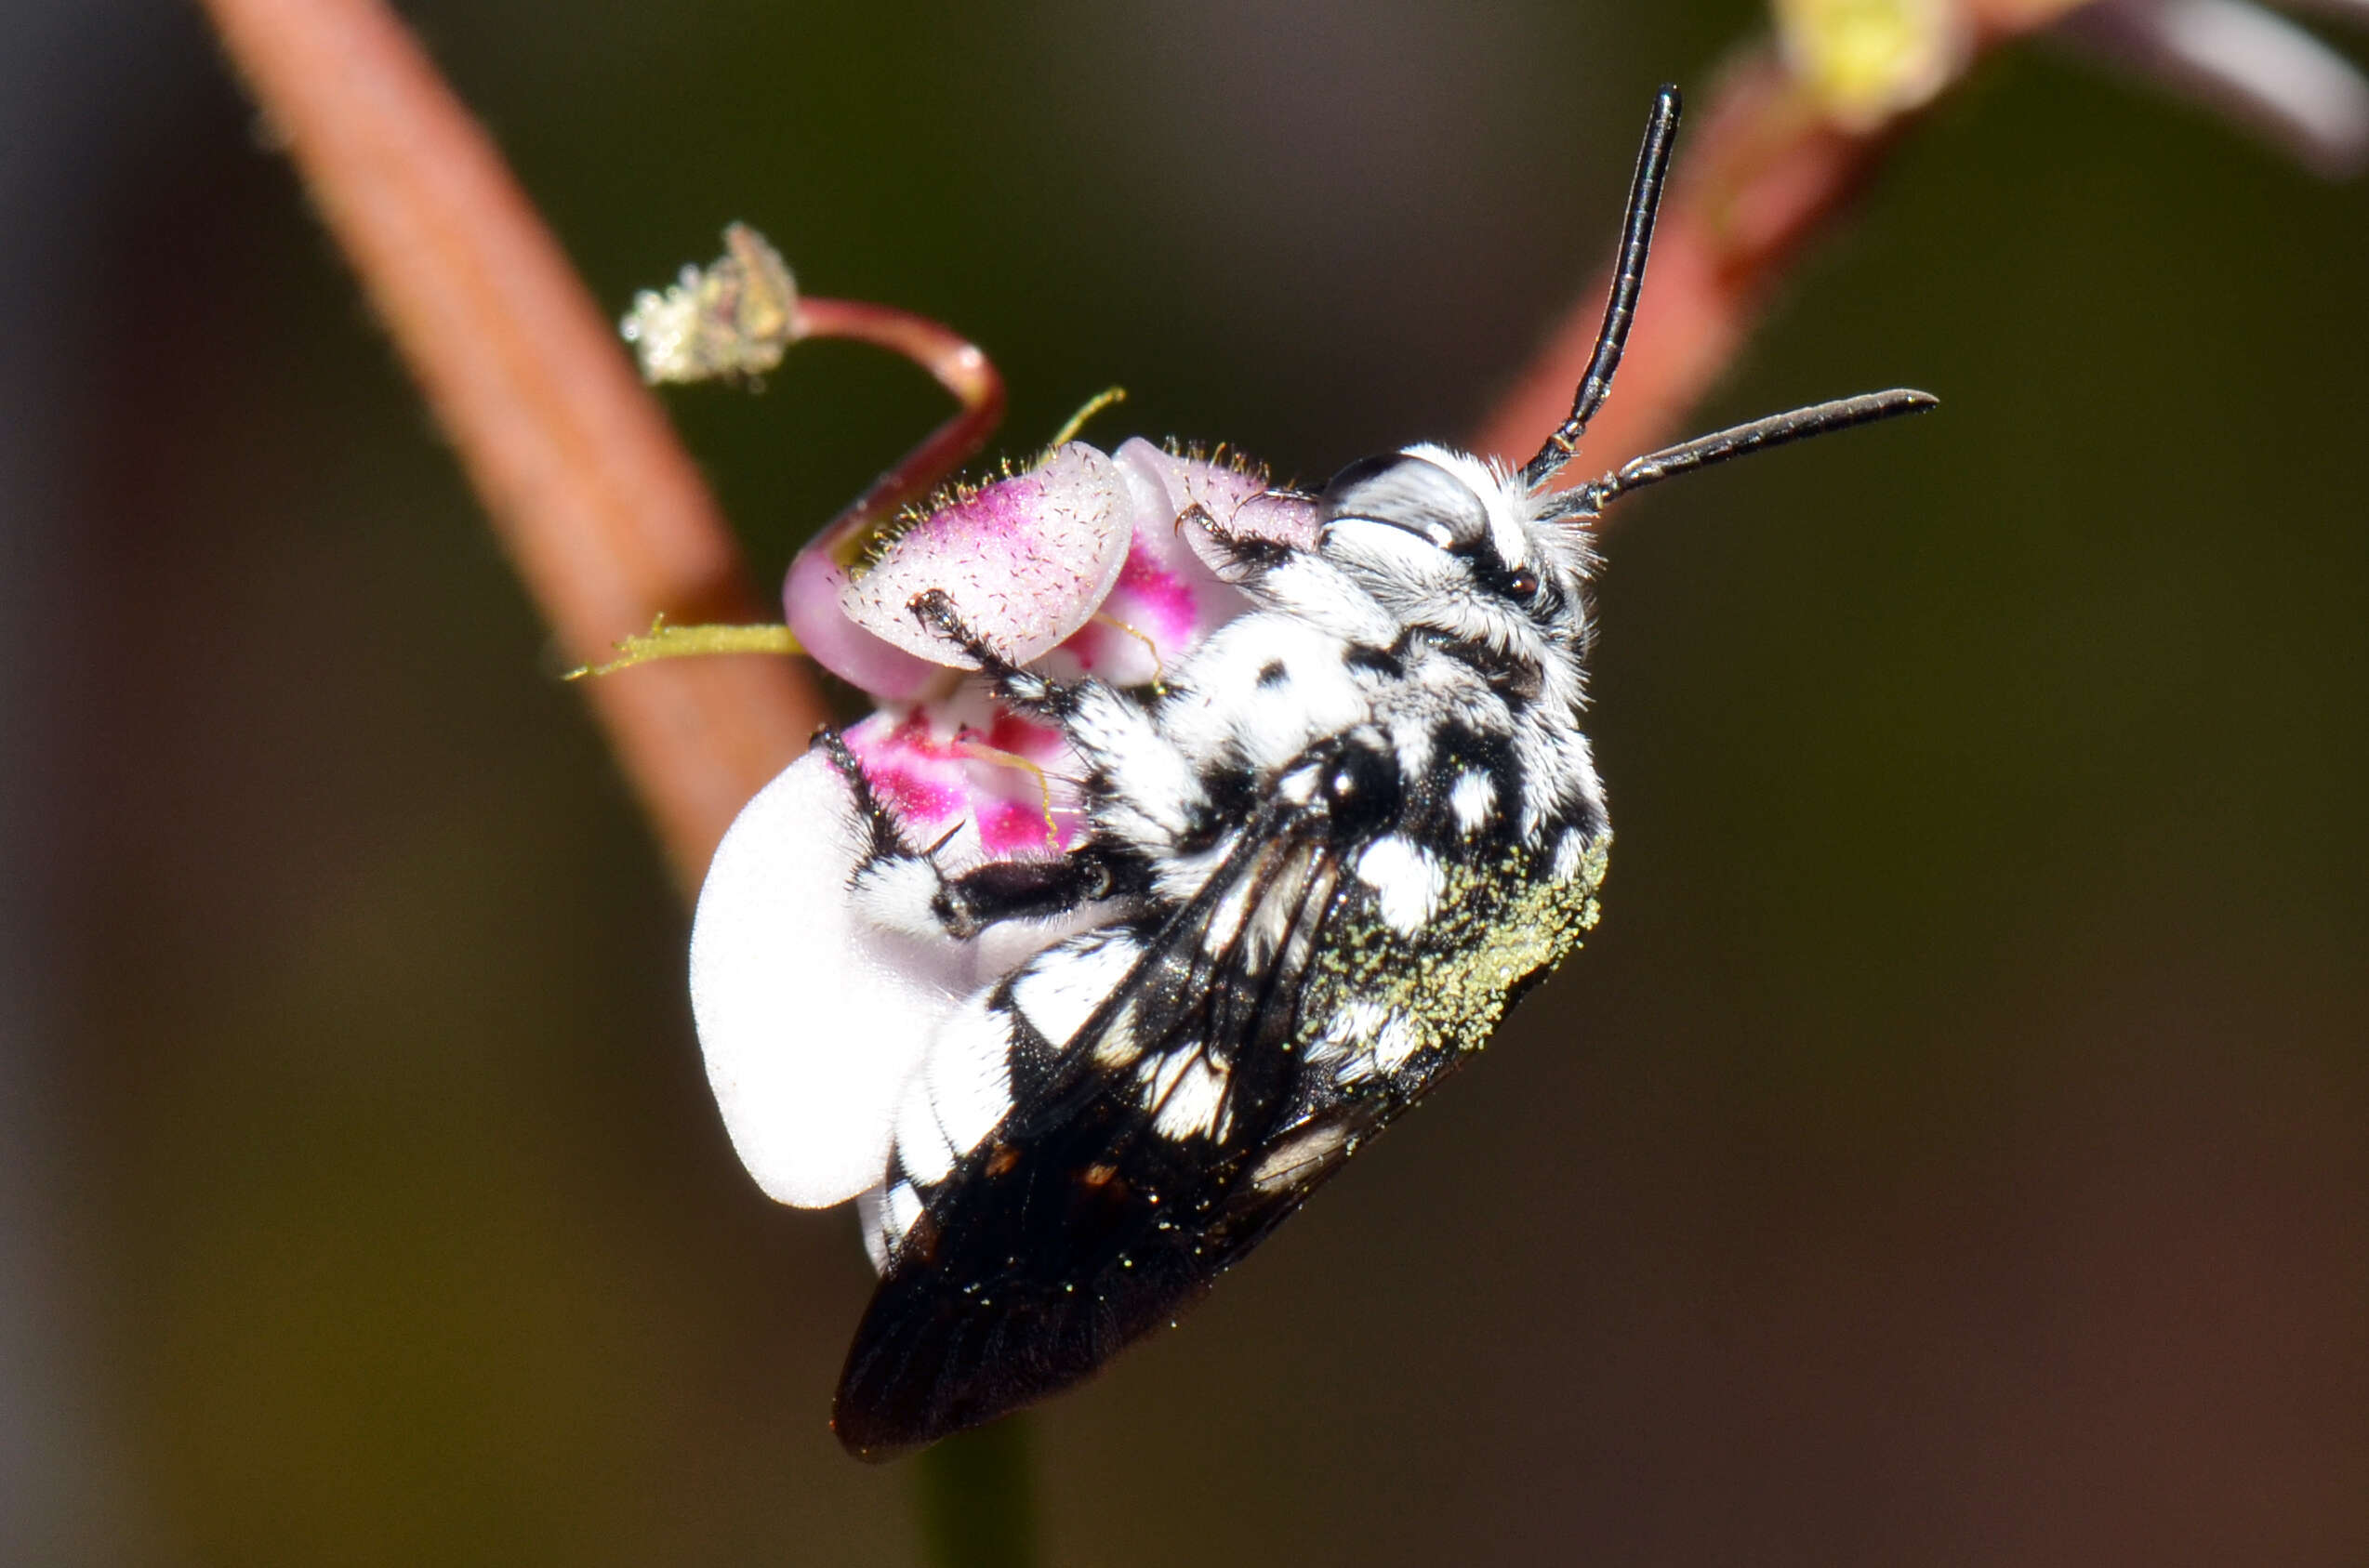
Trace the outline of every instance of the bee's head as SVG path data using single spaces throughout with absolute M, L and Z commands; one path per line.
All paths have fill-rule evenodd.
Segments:
M 1317 500 L 1319 548 L 1401 621 L 1461 643 L 1484 645 L 1509 656 L 1535 663 L 1577 650 L 1584 635 L 1582 592 L 1589 563 L 1584 536 L 1577 528 L 1538 520 L 1521 481 L 1481 459 L 1423 443 L 1354 463 L 1333 477 Z
M 1678 90 L 1667 86 L 1658 93 L 1631 190 L 1607 311 L 1568 415 L 1519 471 L 1425 443 L 1354 463 L 1337 474 L 1317 499 L 1318 548 L 1404 625 L 1499 657 L 1517 684 L 1553 685 L 1559 672 L 1575 701 L 1588 628 L 1582 591 L 1591 568 L 1589 527 L 1609 501 L 1671 477 L 1807 437 L 1932 408 L 1930 394 L 1903 389 L 1842 399 L 1742 424 L 1632 459 L 1597 479 L 1556 493 L 1552 488 L 1611 390 L 1634 313 L 1680 112 Z

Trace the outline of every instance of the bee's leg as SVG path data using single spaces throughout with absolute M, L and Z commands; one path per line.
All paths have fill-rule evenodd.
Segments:
M 867 918 L 876 924 L 912 934 L 969 940 L 989 925 L 1011 919 L 1052 917 L 1111 894 L 1115 876 L 1109 859 L 1096 848 L 1081 848 L 1059 858 L 991 862 L 948 877 L 936 863 L 934 845 L 923 850 L 908 844 L 895 817 L 873 792 L 861 766 L 839 731 L 820 731 L 814 743 L 849 785 L 869 837 L 850 889 Z
M 1232 531 L 1199 502 L 1192 502 L 1176 518 L 1179 528 L 1191 521 L 1216 548 L 1225 564 L 1216 569 L 1221 578 L 1236 587 L 1251 589 L 1262 577 L 1294 553 L 1290 547 L 1276 540 Z
M 937 864 L 932 852 L 908 852 L 870 861 L 858 869 L 850 887 L 867 918 L 880 926 L 916 935 L 971 940 L 991 925 L 1010 920 L 1055 917 L 1112 894 L 1115 880 L 1110 864 L 1097 850 L 1080 850 L 1057 858 L 990 862 L 948 877 Z
M 1078 705 L 1077 690 L 1012 664 L 962 622 L 950 596 L 941 589 L 932 589 L 916 596 L 908 609 L 922 625 L 960 650 L 995 683 L 999 696 L 1017 707 L 1058 724 L 1075 712 Z
M 907 844 L 898 819 L 879 798 L 862 767 L 839 729 L 827 726 L 815 731 L 811 745 L 821 752 L 849 787 L 867 836 L 866 864 L 884 860 L 916 856 L 919 852 Z
M 963 939 L 996 922 L 1017 918 L 1047 918 L 1064 915 L 1082 905 L 1111 895 L 1114 880 L 1111 865 L 1097 850 L 1079 850 L 1056 859 L 991 862 L 945 881 L 940 919 L 948 933 Z

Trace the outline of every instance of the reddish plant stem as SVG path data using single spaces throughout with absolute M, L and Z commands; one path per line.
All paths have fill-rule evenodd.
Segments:
M 1002 378 L 982 349 L 941 323 L 893 307 L 855 301 L 802 297 L 798 308 L 799 337 L 842 337 L 869 343 L 899 354 L 924 368 L 959 402 L 959 410 L 874 481 L 829 524 L 815 544 L 827 549 L 860 539 L 875 522 L 907 503 L 921 499 L 983 447 L 1001 419 L 1007 399 Z
M 229 53 L 289 154 L 437 417 L 568 663 L 595 663 L 618 637 L 645 628 L 658 613 L 679 622 L 773 619 L 750 592 L 738 548 L 655 399 L 641 386 L 608 321 L 506 168 L 500 155 L 398 20 L 377 0 L 203 0 Z M 721 833 L 750 794 L 801 749 L 824 710 L 804 666 L 781 659 L 721 658 L 679 662 L 586 685 L 587 695 L 686 889 L 695 888 Z
M 1574 463 L 1566 473 L 1576 483 L 1674 438 L 1677 424 L 1730 363 L 1756 323 L 1771 292 L 1811 241 L 1833 225 L 1892 144 L 1891 129 L 1855 135 L 1832 125 L 1767 49 L 1746 54 L 1727 70 L 1708 110 L 1689 116 L 1657 225 L 1650 263 L 1616 390 L 1590 428 L 1585 447 L 1603 461 Z M 1608 270 L 1555 328 L 1545 348 L 1479 426 L 1479 450 L 1518 465 L 1564 417 L 1591 354 L 1610 278 Z

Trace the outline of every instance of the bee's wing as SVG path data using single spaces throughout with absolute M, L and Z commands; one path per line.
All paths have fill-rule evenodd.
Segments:
M 850 1450 L 878 1458 L 1012 1410 L 1084 1377 L 1124 1345 L 1170 1319 L 1286 1216 L 1344 1158 L 1360 1132 L 1390 1113 L 1382 1097 L 1311 1100 L 1295 1036 L 1304 985 L 1341 901 L 1342 854 L 1332 843 L 1274 817 L 1251 826 L 1198 895 L 1147 937 L 1139 959 L 1072 1037 L 1058 1065 L 933 1193 L 891 1264 L 852 1345 L 834 1406 L 834 1428 Z

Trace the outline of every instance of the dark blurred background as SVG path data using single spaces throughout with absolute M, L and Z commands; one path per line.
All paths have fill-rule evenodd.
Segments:
M 1628 505 L 1609 545 L 1594 728 L 1620 834 L 1604 927 L 1477 1065 L 1362 1160 L 1187 1321 L 1036 1422 L 1045 1549 L 1052 1563 L 2361 1563 L 2369 1558 L 2369 186 L 2323 184 L 2203 117 L 2032 48 L 1998 60 L 1905 144 L 1853 224 L 1803 270 L 1701 423 L 1899 382 L 1941 392 L 1941 415 L 1733 467 Z M 707 1094 L 683 999 L 684 920 L 644 830 L 438 438 L 192 11 L 137 0 L 10 0 L 1 69 L 0 621 L 0 1558 L 30 1563 L 904 1563 L 916 1552 L 907 1475 L 845 1460 L 825 1426 L 830 1380 L 869 1282 L 851 1219 L 772 1206 L 735 1165 Z M 1014 451 L 1113 380 L 1133 398 L 1092 431 L 1228 439 L 1305 478 L 1365 451 L 1466 430 L 1606 253 L 1647 95 L 1664 77 L 1705 87 L 1754 5 L 1039 4 L 419 0 L 405 7 L 611 308 L 713 250 L 729 217 L 765 229 L 813 290 L 917 308 L 974 334 L 1011 377 Z M 856 347 L 801 348 L 760 399 L 697 389 L 669 402 L 765 573 L 944 410 L 920 373 Z

